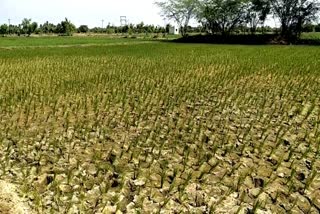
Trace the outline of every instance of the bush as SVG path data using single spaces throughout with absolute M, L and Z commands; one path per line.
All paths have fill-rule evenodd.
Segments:
M 78 29 L 78 33 L 88 33 L 89 31 L 89 29 L 87 25 L 81 25 Z

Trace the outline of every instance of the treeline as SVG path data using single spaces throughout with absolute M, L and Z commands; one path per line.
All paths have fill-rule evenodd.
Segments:
M 224 37 L 231 34 L 248 33 L 254 34 L 259 33 L 275 32 L 283 38 L 287 40 L 296 40 L 300 38 L 302 32 L 320 32 L 320 24 L 314 24 L 319 20 L 320 0 L 163 0 L 165 1 L 155 3 L 161 10 L 164 17 L 177 23 L 180 32 L 183 37 L 191 33 L 200 33 L 205 32 L 211 34 L 218 34 Z M 4 24 L 0 26 L 0 34 L 5 34 L 30 35 L 34 33 L 39 34 L 56 34 L 69 36 L 76 32 L 81 33 L 104 33 L 113 34 L 126 33 L 130 34 L 153 33 L 169 33 L 171 25 L 163 26 L 145 25 L 144 23 L 136 24 L 131 24 L 124 26 L 113 26 L 109 24 L 104 28 L 95 27 L 91 29 L 87 25 L 82 25 L 77 28 L 71 21 L 66 19 L 56 25 L 48 22 L 39 25 L 35 22 L 29 19 L 24 19 L 20 25 L 9 25 Z M 280 26 L 279 28 L 271 28 L 265 25 L 267 17 L 275 19 Z M 190 27 L 189 22 L 194 19 L 198 21 L 200 27 Z
M 29 36 L 32 34 L 56 34 L 66 36 L 70 36 L 74 33 L 88 33 L 111 34 L 148 34 L 161 33 L 165 34 L 169 33 L 171 25 L 169 24 L 165 26 L 146 25 L 142 22 L 136 25 L 132 24 L 127 25 L 123 26 L 116 26 L 109 24 L 105 28 L 99 27 L 90 28 L 86 25 L 81 25 L 77 27 L 69 20 L 67 18 L 60 23 L 56 24 L 50 23 L 48 21 L 42 24 L 38 24 L 37 22 L 34 22 L 30 19 L 24 18 L 20 25 L 12 25 L 2 24 L 0 27 L 0 34 L 3 35 L 13 34 L 18 36 L 22 35 Z M 204 32 L 204 28 L 202 26 L 194 27 L 188 26 L 186 30 L 190 33 L 199 33 Z
M 30 36 L 32 34 L 56 34 L 60 35 L 69 36 L 73 35 L 73 33 L 86 33 L 109 34 L 168 34 L 170 30 L 171 25 L 167 24 L 165 27 L 152 25 L 146 25 L 142 22 L 136 25 L 132 24 L 127 25 L 123 26 L 116 26 L 109 24 L 105 28 L 99 27 L 90 28 L 86 25 L 81 25 L 77 27 L 68 19 L 63 20 L 61 23 L 55 24 L 47 22 L 40 24 L 34 22 L 30 19 L 23 19 L 20 25 L 10 25 L 4 24 L 0 25 L 0 35 L 7 35 L 9 34 Z M 281 28 L 272 28 L 269 26 L 259 26 L 255 28 L 254 32 L 259 33 L 269 33 L 280 32 Z M 196 27 L 187 26 L 186 33 L 203 33 L 208 32 L 208 28 L 204 25 L 200 25 Z M 305 24 L 302 28 L 302 32 L 320 32 L 320 24 Z M 233 31 L 236 33 L 252 33 L 252 28 L 246 25 L 239 25 L 234 27 Z
M 90 29 L 86 26 L 81 26 L 78 28 L 78 32 L 81 33 L 85 33 L 89 32 L 96 33 L 119 34 L 119 33 L 132 34 L 157 34 L 161 33 L 166 34 L 164 33 L 169 33 L 171 25 L 169 23 L 165 26 L 145 25 L 142 21 L 141 23 L 134 25 L 136 24 L 131 24 L 123 26 L 117 26 L 108 24 L 105 28 L 97 27 Z M 199 33 L 204 32 L 204 28 L 202 26 L 194 27 L 188 26 L 188 32 L 193 33 Z
M 4 24 L 0 26 L 0 34 L 4 35 L 7 34 L 12 34 L 20 36 L 21 35 L 25 35 L 29 36 L 32 34 L 39 34 L 43 33 L 50 34 L 54 34 L 52 33 L 59 34 L 69 36 L 73 34 L 77 29 L 74 24 L 71 23 L 67 18 L 56 25 L 48 22 L 39 25 L 37 22 L 32 22 L 32 20 L 26 18 L 22 20 L 21 24 L 17 25 L 10 25 Z
M 179 24 L 182 36 L 187 36 L 187 27 L 190 20 L 195 19 L 202 24 L 208 33 L 213 34 L 219 34 L 225 36 L 232 34 L 242 28 L 249 29 L 252 34 L 255 34 L 259 28 L 263 30 L 266 20 L 271 17 L 275 19 L 280 24 L 279 33 L 281 37 L 290 40 L 294 40 L 298 39 L 303 31 L 319 31 L 319 24 L 315 25 L 314 24 L 319 18 L 318 14 L 320 7 L 319 0 L 167 0 L 155 3 L 161 9 L 163 17 L 173 20 Z

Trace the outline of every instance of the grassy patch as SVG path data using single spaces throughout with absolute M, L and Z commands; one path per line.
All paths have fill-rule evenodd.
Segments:
M 138 42 L 134 39 L 128 38 L 114 38 L 106 36 L 77 36 L 71 37 L 55 36 L 29 37 L 25 37 L 0 37 L 0 47 L 26 47 L 49 46 L 65 46 L 88 45 L 101 45 L 110 44 L 118 42 L 126 43 L 133 42 Z

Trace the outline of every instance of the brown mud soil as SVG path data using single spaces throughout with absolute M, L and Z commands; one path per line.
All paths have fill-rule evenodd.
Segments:
M 12 184 L 0 180 L 0 214 L 32 214 L 31 210 L 23 200 L 18 196 L 16 187 Z

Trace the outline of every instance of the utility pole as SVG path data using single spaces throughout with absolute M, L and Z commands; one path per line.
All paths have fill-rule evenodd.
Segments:
M 10 26 L 11 22 L 10 24 L 11 20 L 12 19 L 8 19 L 8 24 L 9 22 L 8 28 L 8 32 L 10 36 Z
M 104 26 L 104 20 L 100 20 L 102 21 L 102 30 Z
M 122 27 L 126 25 L 127 25 L 127 17 L 125 16 L 120 16 L 120 24 Z

